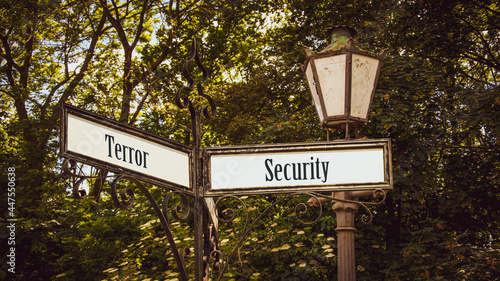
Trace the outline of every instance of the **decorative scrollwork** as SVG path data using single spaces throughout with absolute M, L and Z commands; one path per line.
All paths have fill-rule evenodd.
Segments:
M 76 172 L 78 168 L 77 162 L 72 159 L 66 159 L 63 163 L 61 171 L 62 175 L 68 176 L 74 179 L 72 185 L 73 194 L 74 198 L 79 199 L 83 199 L 87 197 L 87 191 L 84 189 L 80 189 L 81 184 L 86 180 L 91 179 L 105 179 L 116 175 L 98 176 L 88 176 L 84 174 L 80 174 Z M 79 170 L 82 171 L 81 167 Z
M 185 247 L 180 249 L 182 254 L 181 255 L 182 260 L 185 261 L 185 258 L 190 258 L 192 253 L 190 249 L 190 248 Z
M 224 210 L 220 213 L 227 216 L 229 213 L 229 218 L 224 218 L 219 215 L 219 212 L 216 212 L 217 219 L 221 222 L 224 223 L 229 223 L 233 221 L 236 217 L 236 212 L 233 208 L 228 208 Z M 248 222 L 248 211 L 245 203 L 239 198 L 235 196 L 225 196 L 216 201 L 215 208 L 218 209 L 220 203 L 226 200 L 233 199 L 239 201 L 246 215 L 245 222 L 245 226 Z
M 313 221 L 304 221 L 298 216 L 305 215 L 309 210 L 308 204 L 302 203 L 298 203 L 294 209 L 294 216 L 299 222 L 305 225 L 312 225 L 316 223 L 321 219 L 323 212 L 323 208 L 322 204 L 325 202 L 335 202 L 352 203 L 365 209 L 368 213 L 368 215 L 362 214 L 362 222 L 368 224 L 372 222 L 373 218 L 373 214 L 368 206 L 380 205 L 385 201 L 386 193 L 383 189 L 375 189 L 372 194 L 374 198 L 379 198 L 379 200 L 375 202 L 362 202 L 357 200 L 341 199 L 319 193 L 310 192 L 304 193 L 295 193 L 287 195 L 277 200 L 260 213 L 260 214 L 250 225 L 248 219 L 249 216 L 246 204 L 239 198 L 235 196 L 225 196 L 220 198 L 216 203 L 216 208 L 218 209 L 221 203 L 226 200 L 233 199 L 239 201 L 241 208 L 245 214 L 245 224 L 243 228 L 243 231 L 238 242 L 226 258 L 224 259 L 221 252 L 217 250 L 212 251 L 209 258 L 214 259 L 219 256 L 220 262 L 220 269 L 219 276 L 217 280 L 221 279 L 224 272 L 233 257 L 243 244 L 244 240 L 248 235 L 255 224 L 267 213 L 273 208 L 282 202 L 287 200 L 295 196 L 304 195 L 310 196 L 309 205 L 319 207 L 319 214 Z M 235 221 L 236 215 L 236 211 L 232 208 L 228 208 L 220 212 L 216 212 L 228 215 L 228 218 L 224 218 L 217 215 L 218 219 L 224 223 L 229 223 Z
M 361 202 L 363 203 L 363 207 L 367 210 L 369 210 L 369 218 L 364 213 L 361 217 L 361 221 L 365 224 L 371 224 L 373 220 L 373 214 L 366 206 L 366 205 L 370 206 L 374 206 L 382 204 L 385 200 L 386 198 L 386 194 L 385 190 L 381 189 L 377 189 L 373 191 L 373 198 L 383 197 L 378 201 L 376 202 Z
M 386 194 L 385 190 L 381 189 L 375 189 L 372 193 L 373 198 L 383 197 L 376 202 L 365 202 L 356 200 L 344 199 L 337 198 L 317 193 L 310 193 L 313 195 L 324 198 L 323 200 L 316 199 L 314 200 L 318 202 L 323 201 L 329 201 L 345 203 L 351 203 L 356 205 L 365 209 L 368 215 L 364 214 L 361 216 L 361 220 L 364 224 L 368 224 L 372 223 L 373 219 L 373 214 L 367 206 L 373 206 L 382 204 L 386 198 Z
M 117 189 L 118 181 L 122 179 L 126 179 L 132 182 L 142 193 L 146 197 L 153 208 L 157 217 L 158 217 L 165 233 L 175 259 L 177 263 L 177 267 L 181 276 L 181 280 L 187 281 L 188 279 L 184 262 L 184 257 L 190 255 L 190 250 L 183 248 L 180 254 L 175 243 L 168 220 L 149 191 L 144 186 L 142 183 L 134 178 L 123 175 L 119 175 L 113 182 L 111 189 L 111 193 L 114 204 L 119 208 L 124 209 L 131 207 L 133 205 L 135 197 L 132 189 L 128 187 L 123 188 L 120 192 L 120 199 L 118 198 Z M 122 203 L 123 200 L 126 203 Z
M 80 189 L 80 184 L 86 180 L 84 177 L 81 177 L 73 183 L 73 194 L 74 198 L 79 199 L 83 199 L 87 197 L 87 193 L 85 189 Z
M 181 220 L 185 221 L 187 219 L 191 212 L 190 206 L 187 198 L 185 194 L 181 192 L 174 191 L 169 193 L 168 193 L 163 202 L 162 206 L 162 210 L 163 214 L 169 223 L 168 216 L 168 210 L 169 202 L 171 198 L 174 194 L 179 196 L 181 199 L 182 205 L 178 204 L 172 207 L 171 209 L 171 213 L 175 220 Z M 178 215 L 180 214 L 184 214 L 182 216 Z
M 62 169 L 62 174 L 72 177 L 82 178 L 89 179 L 102 179 L 110 177 L 113 177 L 113 175 L 109 176 L 87 176 L 82 174 L 78 174 L 75 172 L 77 168 L 77 163 L 75 160 L 71 159 L 67 159 L 63 162 Z
M 381 189 L 375 189 L 372 194 L 373 196 L 373 198 L 377 198 L 382 197 L 378 202 L 366 202 L 365 204 L 372 206 L 377 205 L 379 205 L 386 201 L 386 197 L 387 195 L 385 190 Z
M 199 56 L 196 40 L 197 39 L 193 39 L 191 50 L 191 54 L 189 60 L 183 64 L 182 73 L 185 78 L 188 82 L 190 86 L 180 88 L 176 93 L 175 100 L 178 107 L 182 109 L 189 107 L 190 110 L 193 111 L 194 107 L 192 100 L 187 97 L 181 97 L 182 92 L 184 91 L 188 93 L 194 91 L 195 82 L 189 73 L 188 64 L 194 60 L 196 64 L 202 73 L 203 74 L 203 78 L 202 82 L 196 84 L 197 91 L 198 95 L 206 99 L 209 105 L 202 108 L 201 109 L 206 118 L 210 119 L 214 117 L 217 112 L 215 103 L 213 99 L 209 96 L 205 94 L 203 88 L 202 83 L 205 83 L 208 79 L 208 72 L 203 65 Z
M 221 268 L 225 268 L 224 263 L 224 258 L 222 252 L 219 250 L 215 249 L 213 250 L 212 250 L 208 257 L 209 261 L 208 263 L 209 265 L 211 261 L 212 262 L 212 266 L 209 266 L 208 271 L 208 276 L 211 276 L 214 270 L 220 270 Z M 222 278 L 222 273 L 221 275 L 220 273 L 219 280 L 221 276 Z
M 224 262 L 222 255 L 219 251 L 213 251 L 215 255 L 219 254 L 221 262 L 221 271 L 219 272 L 219 276 L 217 280 L 221 279 L 224 272 L 233 257 L 243 244 L 245 239 L 258 221 L 272 209 L 282 202 L 299 195 L 307 195 L 312 197 L 320 205 L 320 213 L 313 221 L 307 222 L 300 219 L 298 214 L 303 215 L 307 213 L 309 209 L 306 204 L 300 203 L 294 207 L 294 212 L 295 218 L 301 223 L 307 225 L 312 225 L 319 221 L 322 215 L 322 201 L 317 197 L 325 197 L 321 194 L 301 193 L 294 193 L 285 196 L 277 200 L 260 213 L 258 217 L 250 224 L 248 219 L 249 215 L 246 205 L 241 199 L 235 196 L 226 196 L 219 198 L 215 205 L 217 209 L 223 200 L 234 199 L 240 202 L 245 215 L 245 224 L 242 233 L 238 242 L 229 254 Z M 236 215 L 236 211 L 231 208 L 227 208 L 220 213 L 225 214 L 230 214 L 228 219 L 221 218 L 218 214 L 217 216 L 220 221 L 224 223 L 234 222 Z M 302 208 L 302 210 L 298 209 Z
M 308 212 L 308 208 L 307 204 L 303 203 L 300 203 L 295 206 L 294 213 L 295 218 L 301 223 L 305 225 L 313 225 L 319 221 L 322 215 L 323 210 L 321 201 L 316 195 L 312 194 L 311 193 L 311 198 L 318 204 L 319 210 L 319 214 L 316 218 L 316 219 L 311 222 L 307 222 L 300 219 L 298 215 L 299 213 L 302 215 L 307 213 Z M 302 211 L 298 211 L 299 207 L 304 209 Z
M 129 208 L 134 205 L 135 200 L 135 196 L 133 190 L 129 187 L 125 187 L 120 190 L 120 198 L 118 198 L 117 189 L 118 181 L 121 179 L 126 178 L 125 176 L 121 175 L 120 174 L 113 182 L 111 186 L 111 195 L 114 205 L 121 209 L 125 209 Z M 142 184 L 137 181 L 130 178 L 127 178 L 138 186 Z M 126 202 L 127 203 L 122 203 L 122 202 Z
M 220 269 L 221 266 L 223 266 L 223 261 L 224 261 L 222 252 L 219 250 L 213 250 L 210 254 L 210 259 L 214 261 L 213 269 Z
M 77 166 L 77 162 L 71 159 L 67 159 L 63 162 L 62 169 L 62 174 L 75 177 L 79 177 L 81 175 L 76 174 L 74 171 L 76 170 Z

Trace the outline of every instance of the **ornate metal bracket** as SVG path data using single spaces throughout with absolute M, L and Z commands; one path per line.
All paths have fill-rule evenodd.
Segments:
M 184 77 L 188 82 L 189 86 L 180 88 L 176 93 L 175 97 L 176 105 L 181 109 L 188 108 L 193 113 L 194 110 L 196 110 L 195 106 L 190 98 L 186 96 L 182 97 L 182 92 L 186 92 L 188 93 L 193 91 L 195 86 L 195 82 L 191 76 L 188 67 L 189 63 L 194 60 L 200 71 L 202 72 L 203 78 L 202 82 L 196 83 L 197 92 L 199 96 L 205 98 L 209 105 L 205 106 L 200 109 L 207 119 L 214 118 L 217 112 L 215 103 L 213 99 L 209 96 L 205 94 L 202 85 L 204 83 L 208 80 L 208 72 L 202 63 L 200 59 L 196 42 L 196 39 L 194 39 L 192 44 L 190 57 L 188 61 L 185 62 L 182 67 L 182 73 Z
M 140 181 L 128 176 L 117 174 L 105 177 L 91 176 L 76 173 L 77 167 L 77 162 L 71 159 L 66 159 L 63 164 L 62 173 L 75 179 L 73 182 L 73 196 L 77 199 L 83 199 L 86 197 L 86 193 L 84 189 L 80 189 L 80 186 L 83 181 L 89 179 L 98 179 L 115 177 L 111 185 L 111 195 L 114 205 L 121 209 L 127 209 L 133 206 L 135 201 L 135 194 L 131 187 L 124 187 L 118 192 L 119 181 L 123 179 L 132 182 L 145 196 L 153 208 L 161 224 L 171 248 L 172 252 L 177 263 L 177 267 L 179 271 L 182 280 L 188 280 L 186 270 L 184 263 L 184 255 L 185 251 L 183 250 L 181 255 L 175 243 L 167 216 L 167 206 L 172 193 L 169 193 L 165 198 L 163 202 L 163 208 L 161 209 L 154 198 L 145 186 Z M 179 217 L 177 213 L 182 212 L 182 207 L 177 206 L 172 208 L 172 213 L 176 219 L 188 218 L 189 214 L 189 208 L 187 208 L 187 212 L 183 217 Z M 180 192 L 174 192 L 181 196 L 183 204 L 187 202 L 186 196 Z
M 87 197 L 87 193 L 85 189 L 80 189 L 81 184 L 86 180 L 91 179 L 104 179 L 114 177 L 114 175 L 108 176 L 87 176 L 83 174 L 77 174 L 76 172 L 78 168 L 77 166 L 77 162 L 71 159 L 67 159 L 63 162 L 62 169 L 62 175 L 68 176 L 72 178 L 72 190 L 73 196 L 77 199 L 83 199 Z
M 224 258 L 222 252 L 218 250 L 215 250 L 210 253 L 210 258 L 213 259 L 217 258 L 221 263 L 221 267 L 217 280 L 220 280 L 227 269 L 228 265 L 249 234 L 252 228 L 271 210 L 279 204 L 296 196 L 305 195 L 312 197 L 307 203 L 298 203 L 294 209 L 294 217 L 301 223 L 308 226 L 313 225 L 319 221 L 323 214 L 323 203 L 328 202 L 332 202 L 351 203 L 363 208 L 368 212 L 368 216 L 364 214 L 362 216 L 362 222 L 366 224 L 371 224 L 374 215 L 368 207 L 382 204 L 386 198 L 386 192 L 380 188 L 373 191 L 373 195 L 376 199 L 378 196 L 380 199 L 376 202 L 361 202 L 357 200 L 353 200 L 341 199 L 315 192 L 297 193 L 293 193 L 285 196 L 277 200 L 260 213 L 258 217 L 253 222 L 249 222 L 249 212 L 245 203 L 239 198 L 235 196 L 224 196 L 218 199 L 216 205 L 217 209 L 224 200 L 237 200 L 244 211 L 245 217 L 243 230 L 238 242 L 231 251 L 228 256 Z M 236 212 L 233 208 L 228 208 L 217 213 L 217 217 L 221 223 L 232 223 L 236 218 Z M 305 221 L 300 219 L 299 215 L 305 215 L 309 210 L 308 205 L 310 206 L 319 208 L 319 215 L 312 221 Z M 221 214 L 225 214 L 229 218 L 224 218 L 218 215 Z
M 362 222 L 369 225 L 374 218 L 369 206 L 381 205 L 387 199 L 385 190 L 377 189 L 372 192 L 373 198 L 378 198 L 377 202 L 366 202 L 355 200 L 340 199 L 335 197 L 315 192 L 293 193 L 285 196 L 277 200 L 261 212 L 254 221 L 249 222 L 249 212 L 247 206 L 243 200 L 235 196 L 224 196 L 219 198 L 215 204 L 217 210 L 223 202 L 229 200 L 237 200 L 244 213 L 244 223 L 243 230 L 236 245 L 225 258 L 221 250 L 216 247 L 212 229 L 204 233 L 211 244 L 211 252 L 206 255 L 203 261 L 208 272 L 204 277 L 208 278 L 209 273 L 215 269 L 219 269 L 217 280 L 221 279 L 231 261 L 243 244 L 254 226 L 268 213 L 279 204 L 296 196 L 301 196 L 305 195 L 311 197 L 307 203 L 298 203 L 294 208 L 294 215 L 298 222 L 308 226 L 317 223 L 323 215 L 323 203 L 330 202 L 352 203 L 365 210 L 368 214 L 362 214 Z M 122 175 L 112 175 L 105 178 L 115 177 L 111 186 L 111 194 L 114 205 L 121 209 L 127 209 L 133 206 L 135 197 L 134 192 L 130 187 L 124 187 L 118 191 L 119 181 L 123 179 L 130 181 L 144 194 L 152 206 L 162 226 L 175 258 L 180 275 L 182 280 L 188 280 L 184 259 L 185 255 L 189 254 L 189 250 L 183 248 L 180 252 L 174 241 L 168 217 L 169 211 L 175 220 L 184 221 L 193 213 L 186 195 L 178 191 L 171 192 L 166 195 L 160 208 L 148 190 L 138 180 Z M 87 179 L 98 179 L 103 177 L 85 175 L 76 173 L 76 162 L 68 158 L 63 165 L 63 173 L 77 179 L 74 183 L 73 192 L 75 198 L 82 199 L 86 197 L 85 190 L 79 188 L 81 183 Z M 231 223 L 237 218 L 235 209 L 228 208 L 215 213 L 220 223 Z M 319 207 L 319 213 L 313 221 L 304 221 L 299 217 L 309 212 L 309 207 Z M 175 195 L 179 196 L 181 200 L 180 204 L 169 207 L 171 198 Z M 195 251 L 195 255 L 202 254 Z M 207 224 L 209 228 L 214 226 Z

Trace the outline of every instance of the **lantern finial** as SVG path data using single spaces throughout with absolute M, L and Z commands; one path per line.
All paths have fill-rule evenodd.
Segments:
M 357 34 L 356 30 L 346 25 L 336 25 L 329 29 L 325 33 L 328 38 L 329 38 L 331 43 L 324 49 L 319 53 L 326 53 L 326 52 L 339 50 L 349 44 L 349 40 L 353 38 Z

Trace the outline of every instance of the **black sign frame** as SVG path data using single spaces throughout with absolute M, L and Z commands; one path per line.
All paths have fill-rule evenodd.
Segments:
M 70 159 L 118 174 L 128 176 L 144 182 L 169 189 L 183 192 L 189 195 L 194 195 L 193 181 L 192 177 L 193 161 L 193 148 L 189 146 L 185 145 L 134 127 L 96 114 L 65 103 L 60 107 L 60 157 L 64 157 Z M 92 157 L 68 150 L 68 146 L 67 142 L 68 138 L 68 114 L 121 132 L 127 134 L 170 148 L 187 154 L 189 163 L 189 187 L 157 178 L 153 176 L 130 169 L 118 166 Z
M 294 143 L 263 145 L 229 146 L 223 147 L 212 147 L 204 149 L 204 166 L 208 168 L 205 174 L 206 182 L 205 196 L 223 196 L 255 195 L 274 194 L 282 194 L 302 192 L 345 191 L 373 190 L 378 189 L 389 190 L 393 188 L 392 160 L 390 139 L 371 139 L 304 143 Z M 305 185 L 285 186 L 268 187 L 232 188 L 216 189 L 212 188 L 211 167 L 211 157 L 215 155 L 232 155 L 249 154 L 254 155 L 268 153 L 305 152 L 307 151 L 316 152 L 331 150 L 341 150 L 368 149 L 371 148 L 382 148 L 384 160 L 384 182 L 380 182 L 357 184 L 336 184 L 316 186 Z

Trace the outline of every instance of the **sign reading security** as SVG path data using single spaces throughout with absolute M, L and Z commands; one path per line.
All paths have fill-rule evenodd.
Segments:
M 381 188 L 386 189 L 392 188 L 392 173 L 390 151 L 390 141 L 386 139 L 353 141 L 271 145 L 209 148 L 205 149 L 209 164 L 210 187 L 206 195 L 249 194 L 275 193 L 288 192 L 356 190 Z
M 62 156 L 72 159 L 117 173 L 130 175 L 140 180 L 161 186 L 165 186 L 185 190 L 190 188 L 190 157 L 192 149 L 189 147 L 112 120 L 107 119 L 86 111 L 65 104 L 62 109 L 61 148 Z

